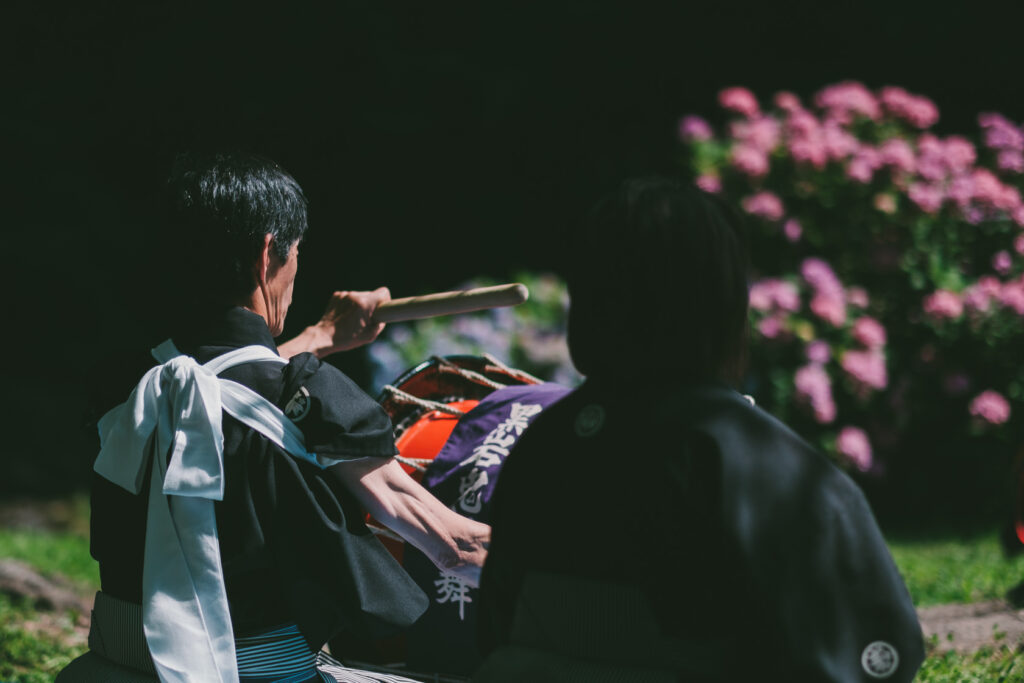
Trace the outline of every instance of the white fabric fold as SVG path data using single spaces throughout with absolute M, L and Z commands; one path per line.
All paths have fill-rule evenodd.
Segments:
M 222 355 L 203 366 L 185 355 L 181 355 L 169 339 L 152 351 L 160 364 L 146 373 L 126 402 L 109 411 L 99 422 L 101 449 L 94 468 L 97 473 L 132 493 L 140 494 L 146 470 L 151 466 L 143 576 L 143 624 L 148 646 L 161 682 L 205 681 L 230 683 L 238 680 L 235 647 L 219 549 L 214 503 L 224 497 L 222 412 L 226 412 L 263 435 L 290 454 L 324 468 L 339 461 L 306 452 L 302 432 L 277 406 L 244 385 L 217 377 L 217 373 L 244 362 L 266 361 L 284 364 L 288 362 L 264 346 L 247 346 Z

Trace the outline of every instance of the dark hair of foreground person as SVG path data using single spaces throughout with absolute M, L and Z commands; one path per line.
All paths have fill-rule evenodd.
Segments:
M 676 180 L 655 177 L 627 181 L 613 194 L 600 202 L 574 234 L 568 250 L 567 278 L 572 305 L 570 309 L 569 342 L 574 364 L 584 375 L 629 372 L 638 366 L 651 373 L 666 367 L 690 377 L 737 379 L 743 369 L 747 319 L 747 255 L 743 226 L 737 214 L 715 198 Z

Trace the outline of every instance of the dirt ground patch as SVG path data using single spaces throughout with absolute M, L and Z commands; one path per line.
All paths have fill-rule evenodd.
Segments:
M 951 650 L 961 653 L 973 652 L 986 645 L 1024 646 L 1024 610 L 1016 608 L 1001 599 L 979 603 L 942 605 L 917 609 L 926 641 L 933 641 L 937 651 L 942 652 Z

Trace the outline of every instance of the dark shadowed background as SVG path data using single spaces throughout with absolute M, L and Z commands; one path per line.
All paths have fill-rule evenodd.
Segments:
M 873 88 L 892 83 L 933 98 L 942 113 L 938 132 L 974 132 L 976 112 L 996 109 L 1019 123 L 1024 117 L 1024 44 L 1020 37 L 1023 4 L 850 2 L 761 3 L 515 2 L 452 3 L 336 2 L 315 3 L 159 5 L 130 2 L 83 3 L 67 8 L 27 2 L 7 7 L 0 32 L 4 49 L 3 125 L 6 208 L 3 234 L 14 314 L 4 322 L 10 351 L 4 364 L 5 443 L 0 464 L 0 495 L 61 492 L 86 485 L 92 440 L 85 426 L 98 364 L 159 340 L 161 305 L 146 286 L 153 250 L 188 249 L 190 244 L 156 244 L 149 229 L 156 193 L 176 152 L 236 149 L 259 152 L 277 160 L 297 178 L 310 199 L 310 226 L 287 334 L 316 319 L 330 291 L 388 285 L 396 296 L 449 288 L 474 275 L 505 278 L 516 269 L 557 269 L 554 235 L 626 175 L 677 171 L 676 121 L 688 111 L 713 116 L 719 88 L 744 84 L 763 99 L 784 88 L 806 97 L 825 84 L 853 77 Z M 339 361 L 358 377 L 360 355 Z

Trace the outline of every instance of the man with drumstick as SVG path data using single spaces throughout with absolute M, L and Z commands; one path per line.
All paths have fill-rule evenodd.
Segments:
M 317 664 L 317 653 L 327 640 L 349 633 L 366 635 L 413 623 L 428 600 L 363 524 L 366 511 L 425 553 L 439 567 L 475 585 L 486 553 L 490 527 L 455 514 L 408 477 L 392 457 L 396 452 L 388 415 L 347 377 L 320 358 L 373 341 L 384 327 L 373 315 L 390 297 L 388 290 L 335 293 L 322 319 L 293 339 L 276 346 L 292 297 L 300 242 L 306 228 L 306 200 L 296 181 L 273 162 L 253 156 L 221 156 L 198 161 L 181 159 L 168 185 L 167 228 L 175 248 L 175 335 L 152 351 L 158 365 L 141 365 L 130 398 L 100 419 L 101 451 L 96 461 L 92 500 L 92 553 L 100 565 L 102 590 L 97 596 L 88 652 L 62 672 L 59 681 L 139 680 L 186 681 L 346 681 L 345 670 Z

